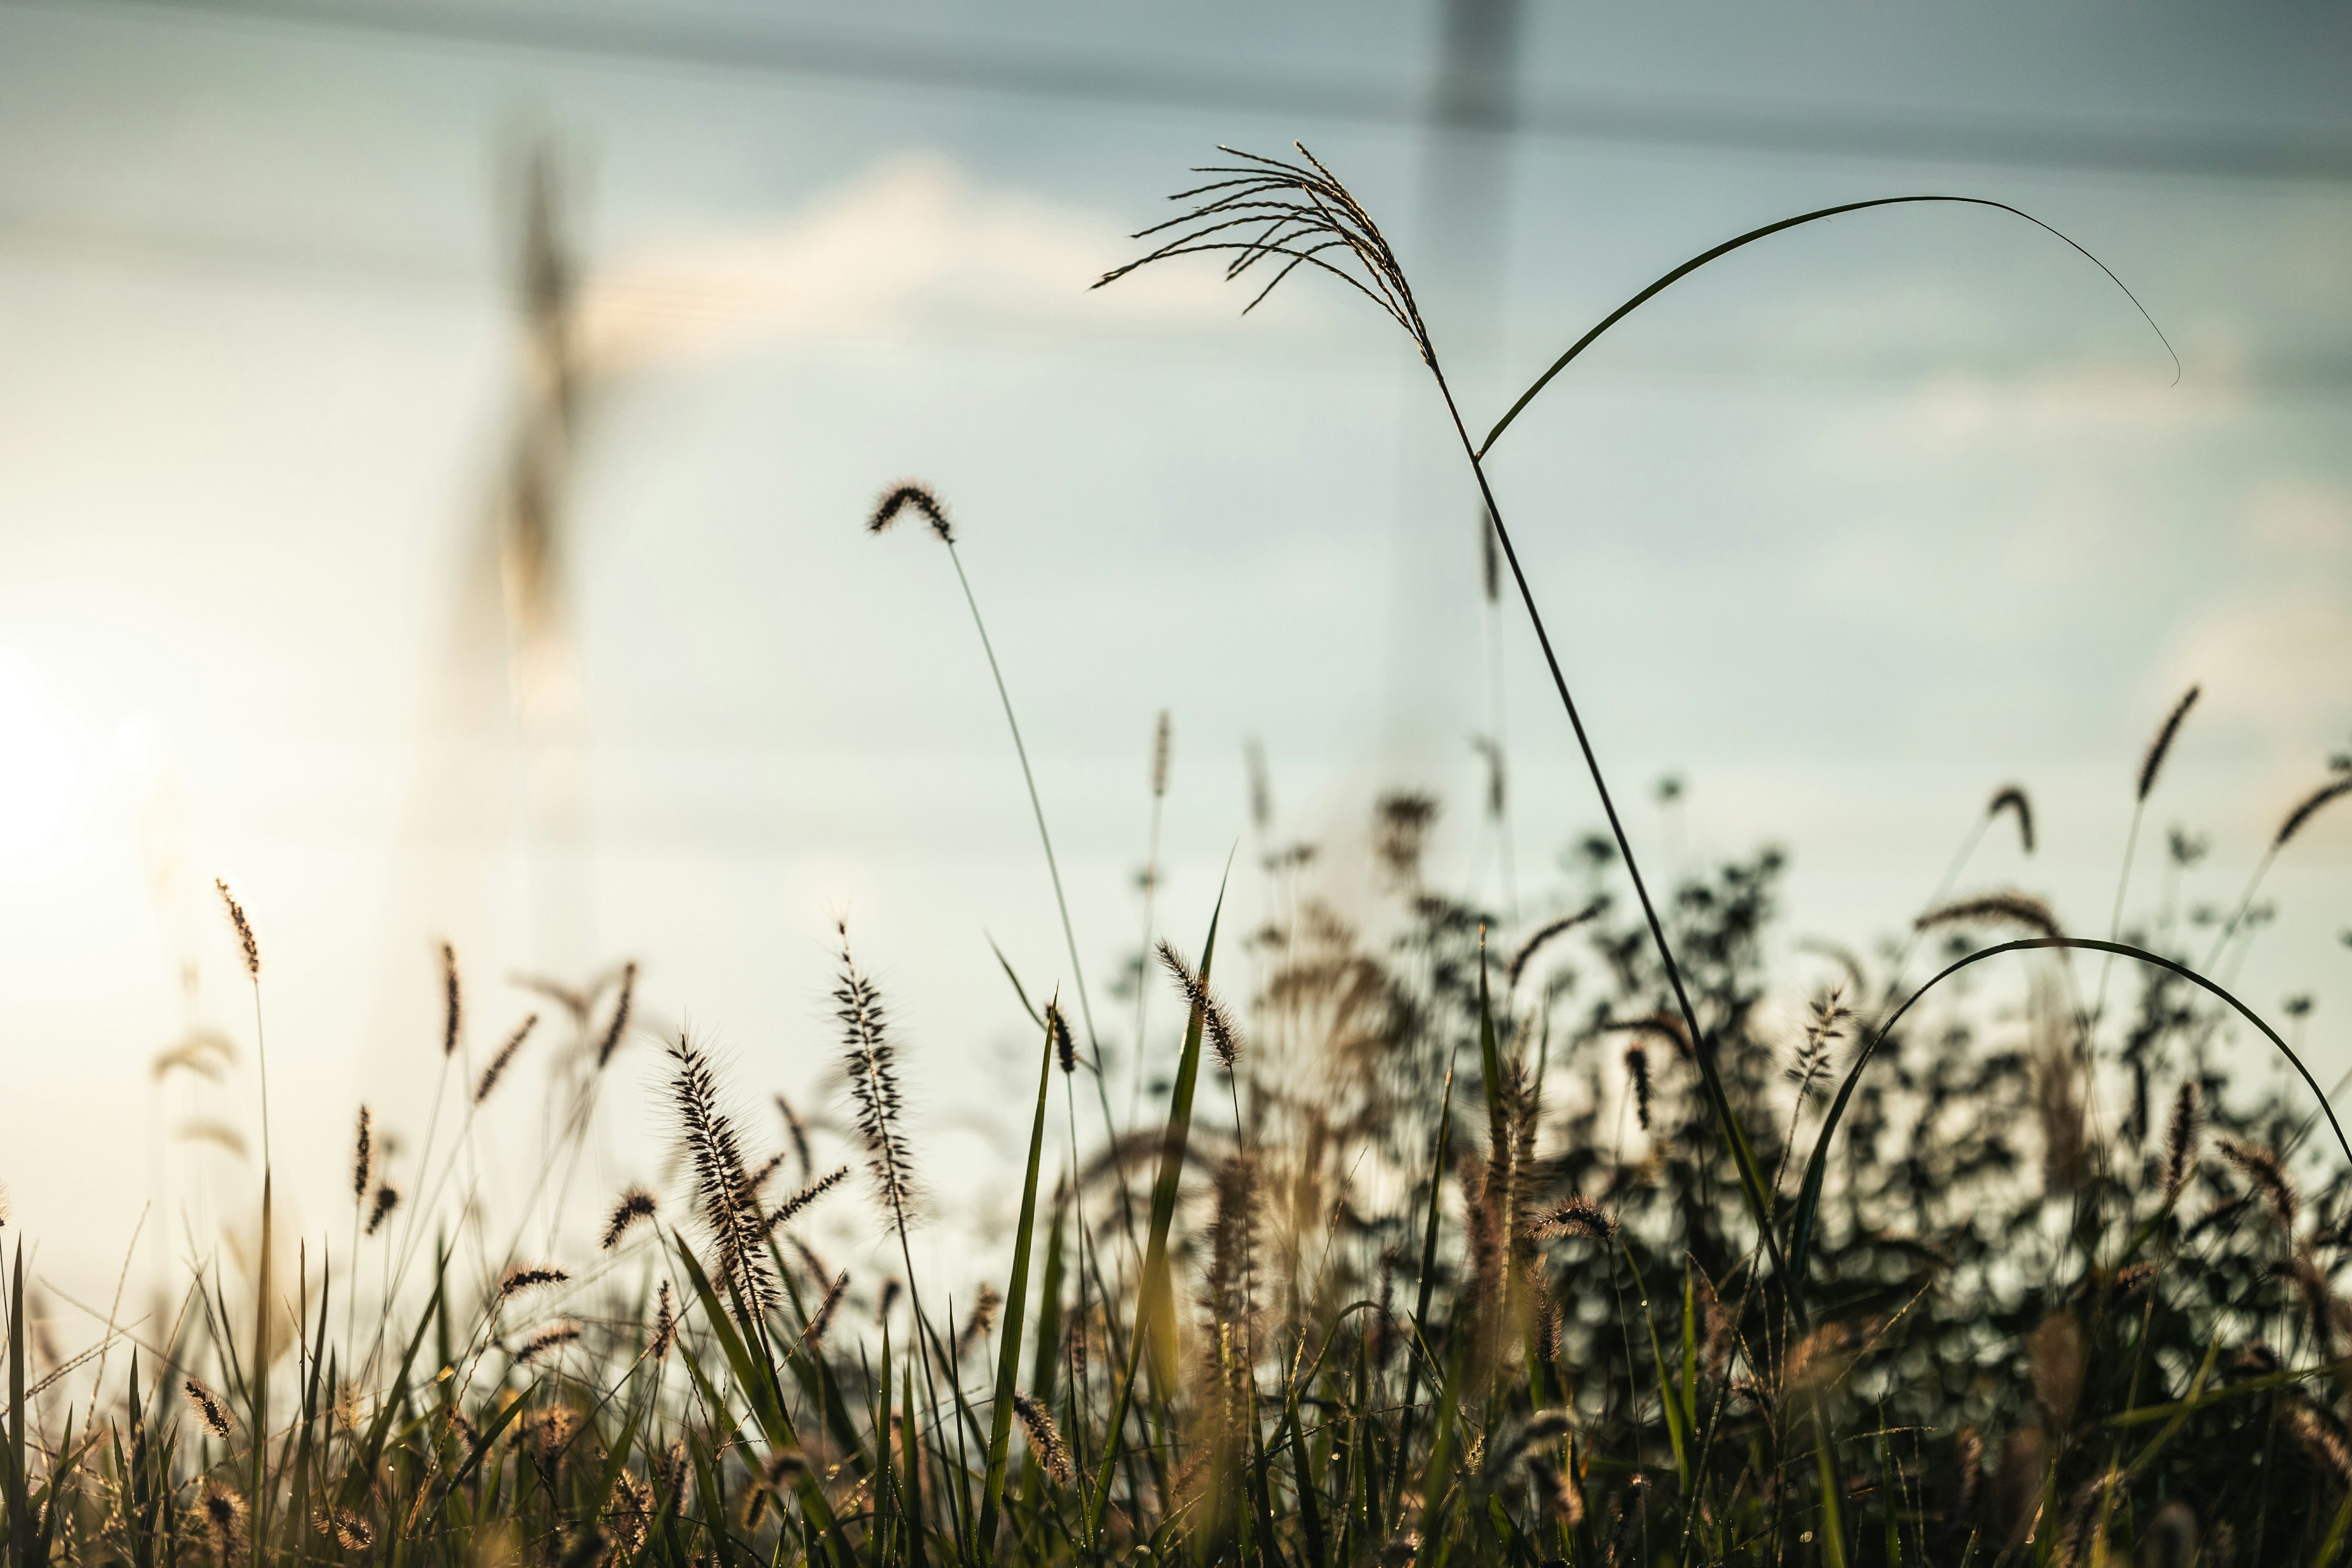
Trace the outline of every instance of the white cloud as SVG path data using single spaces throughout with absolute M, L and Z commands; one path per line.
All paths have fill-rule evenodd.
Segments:
M 2352 721 L 2352 610 L 2342 593 L 2300 584 L 2223 603 L 2191 623 L 2179 641 L 2150 700 L 2168 700 L 2189 681 L 2201 681 L 2209 713 L 2242 720 L 2288 753 L 2339 746 Z
M 720 354 L 794 339 L 955 321 L 1035 329 L 1160 326 L 1234 317 L 1243 300 L 1207 267 L 1156 268 L 1111 290 L 1089 291 L 1098 276 L 1137 254 L 1119 219 L 978 184 L 943 157 L 924 153 L 879 163 L 778 228 L 677 241 L 624 261 L 589 282 L 580 307 L 581 344 L 589 363 L 609 373 L 659 361 Z

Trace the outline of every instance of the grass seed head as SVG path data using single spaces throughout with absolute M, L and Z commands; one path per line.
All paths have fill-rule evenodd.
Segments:
M 242 960 L 250 980 L 257 982 L 261 962 L 255 932 L 242 903 L 225 879 L 215 879 L 215 888 L 238 942 Z
M 2145 753 L 2137 779 L 2136 800 L 2144 804 L 2152 793 L 2160 769 L 2176 739 L 2183 721 L 2200 695 L 2201 686 L 2191 684 L 2172 708 Z
M 650 1220 L 656 1212 L 656 1200 L 654 1194 L 641 1186 L 633 1186 L 623 1192 L 608 1219 L 600 1241 L 601 1249 L 609 1251 L 618 1245 L 629 1230 L 641 1221 Z
M 944 543 L 953 543 L 953 532 L 942 502 L 929 486 L 912 480 L 903 480 L 887 488 L 878 500 L 867 521 L 869 532 L 879 533 L 887 530 L 902 512 L 911 510 L 920 517 Z

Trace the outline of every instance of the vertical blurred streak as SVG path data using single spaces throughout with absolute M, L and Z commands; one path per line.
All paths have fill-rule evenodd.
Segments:
M 523 833 L 532 963 L 540 973 L 575 977 L 592 961 L 585 699 L 564 582 L 564 509 L 574 461 L 583 381 L 574 323 L 580 280 L 564 173 L 552 142 L 541 136 L 523 156 L 514 280 L 521 321 L 524 382 L 498 521 L 509 653 L 509 692 L 521 748 Z
M 446 938 L 489 975 L 519 969 L 576 984 L 594 963 L 587 774 L 587 712 L 569 586 L 568 509 L 593 377 L 586 372 L 576 325 L 583 279 L 576 234 L 576 173 L 552 137 L 541 132 L 508 152 L 498 189 L 498 216 L 509 259 L 505 273 L 518 322 L 518 384 L 478 512 L 462 529 L 439 658 L 424 689 L 412 781 L 389 870 L 383 967 L 371 1016 L 377 1033 L 362 1093 L 384 1105 L 388 1125 L 414 1133 L 425 1124 L 438 1031 L 437 941 Z
M 1464 384 L 1482 390 L 1493 381 L 1499 358 L 1510 197 L 1510 167 L 1519 114 L 1523 0 L 1441 0 L 1428 128 L 1421 146 L 1416 244 L 1408 263 L 1450 367 Z M 1459 769 L 1468 729 L 1480 728 L 1503 757 L 1497 603 L 1481 596 L 1488 526 L 1473 489 L 1461 479 L 1415 387 L 1406 395 L 1401 450 L 1406 454 L 1392 565 L 1386 770 Z M 1499 818 L 1475 830 L 1493 841 L 1472 848 L 1475 876 L 1501 862 L 1507 837 Z

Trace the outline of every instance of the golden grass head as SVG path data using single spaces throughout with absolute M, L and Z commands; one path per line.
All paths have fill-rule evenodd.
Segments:
M 952 529 L 941 501 L 931 487 L 915 480 L 901 480 L 886 489 L 877 502 L 868 521 L 868 531 L 877 534 L 887 530 L 902 512 L 912 510 L 928 524 L 943 543 L 953 543 Z
M 217 1438 L 223 1441 L 228 1440 L 232 1432 L 231 1419 L 226 1405 L 211 1391 L 193 1376 L 184 1379 L 184 1389 L 185 1396 L 205 1427 Z
M 1014 1412 L 1022 1425 L 1030 1447 L 1041 1469 L 1055 1486 L 1068 1486 L 1074 1478 L 1074 1466 L 1068 1450 L 1048 1409 L 1041 1403 L 1028 1394 L 1015 1394 Z
M 1186 997 L 1189 1006 L 1200 1015 L 1203 1032 L 1220 1063 L 1229 1073 L 1234 1069 L 1244 1047 L 1241 1031 L 1227 1007 L 1170 942 L 1164 939 L 1158 945 L 1158 957 Z
M 313 1522 L 319 1533 L 344 1551 L 364 1551 L 374 1545 L 374 1530 L 365 1518 L 348 1509 L 323 1507 L 315 1514 Z
M 257 983 L 260 963 L 260 957 L 254 930 L 241 901 L 225 879 L 215 878 L 215 888 L 238 942 L 243 962 L 250 979 Z
M 198 1500 L 198 1511 L 217 1561 L 225 1563 L 244 1541 L 249 1510 L 245 1498 L 232 1486 L 219 1479 L 207 1479 Z

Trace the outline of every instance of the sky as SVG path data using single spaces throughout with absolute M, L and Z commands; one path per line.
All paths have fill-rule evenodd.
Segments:
M 1105 1035 L 1126 1044 L 1108 982 L 1139 939 L 1155 717 L 1173 725 L 1159 914 L 1192 948 L 1238 846 L 1237 904 L 1257 898 L 1245 747 L 1264 747 L 1280 838 L 1326 841 L 1342 869 L 1381 790 L 1426 788 L 1448 802 L 1438 874 L 1534 919 L 1598 809 L 1523 616 L 1483 599 L 1475 492 L 1412 344 L 1360 300 L 1300 277 L 1258 309 L 1197 260 L 1090 291 L 1216 147 L 1310 148 L 1352 184 L 1397 243 L 1470 423 L 1481 428 L 1592 321 L 1685 257 L 1797 210 L 1928 192 L 2004 201 L 2079 241 L 2132 291 L 2041 228 L 1980 207 L 1901 206 L 1803 227 L 1701 271 L 1634 315 L 1528 407 L 1491 459 L 1497 496 L 1640 851 L 1675 875 L 1775 842 L 1791 856 L 1783 931 L 1862 945 L 1908 922 L 1998 786 L 2023 783 L 2041 819 L 2037 854 L 1989 837 L 1967 882 L 2046 893 L 2072 929 L 2104 931 L 2147 739 L 2187 685 L 2204 691 L 2150 805 L 2140 865 L 2175 824 L 2211 838 L 2183 898 L 2227 906 L 2287 810 L 2352 743 L 2352 22 L 2335 7 L 1979 6 L 1963 16 L 1856 8 L 1537 7 L 1452 67 L 1438 5 L 579 5 L 83 2 L 0 5 L 0 1181 L 52 1287 L 92 1300 L 134 1249 L 182 1255 L 255 1168 L 187 1129 L 209 1121 L 252 1141 L 252 1002 L 210 890 L 230 878 L 259 929 L 278 1178 L 305 1226 L 341 1237 L 354 1106 L 415 1147 L 440 1072 L 439 941 L 461 954 L 475 1063 L 537 1002 L 510 978 L 642 964 L 641 1020 L 710 1041 L 772 1140 L 768 1091 L 838 1116 L 829 1000 L 840 921 L 894 1002 L 947 1233 L 987 1237 L 1009 1222 L 1003 1165 L 1035 1044 L 990 944 L 1038 992 L 1076 991 L 1017 765 L 951 563 L 920 531 L 862 531 L 880 487 L 910 475 L 938 486 L 1024 730 Z M 513 268 L 522 163 L 551 147 L 579 278 L 579 384 L 549 589 L 564 635 L 538 720 L 516 716 L 497 500 L 534 401 Z M 2305 1045 L 2323 1080 L 2352 1068 L 2352 807 L 2314 822 L 2264 884 L 2279 912 L 2239 976 L 2257 1007 L 2312 995 Z M 581 1179 L 595 1192 L 660 1173 L 659 1043 L 633 1040 Z M 521 1181 L 538 1133 L 529 1089 L 484 1110 L 481 1159 Z M 1502 730 L 1510 763 L 1511 877 L 1481 822 L 1479 737 Z M 217 1087 L 151 1069 L 192 1028 L 226 1035 L 239 1064 Z

